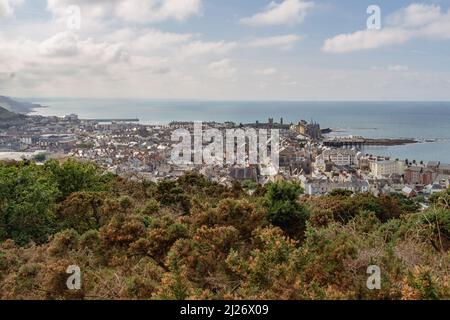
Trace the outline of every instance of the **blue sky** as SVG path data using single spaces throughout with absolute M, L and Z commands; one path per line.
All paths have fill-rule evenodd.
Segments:
M 167 98 L 271 100 L 450 100 L 450 0 L 422 1 L 304 0 L 34 0 L 0 0 L 0 94 L 16 96 L 55 96 Z M 366 12 L 369 5 L 378 5 L 381 11 L 382 28 L 378 30 L 367 30 L 366 22 L 369 16 Z M 68 21 L 77 21 L 76 12 L 67 10 L 74 5 L 80 9 L 80 26 L 68 25 Z

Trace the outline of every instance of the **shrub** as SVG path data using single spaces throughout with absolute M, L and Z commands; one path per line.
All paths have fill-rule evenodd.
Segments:
M 277 182 L 277 183 L 268 184 L 266 197 L 267 205 L 267 218 L 272 224 L 281 228 L 289 234 L 289 235 L 297 237 L 301 236 L 301 232 L 304 228 L 309 214 L 307 210 L 298 202 L 300 194 L 304 191 L 297 184 L 289 182 Z
M 149 199 L 151 200 L 148 200 L 142 212 L 143 214 L 147 215 L 151 215 L 158 214 L 160 210 L 161 205 L 160 204 L 157 200 L 153 199 Z

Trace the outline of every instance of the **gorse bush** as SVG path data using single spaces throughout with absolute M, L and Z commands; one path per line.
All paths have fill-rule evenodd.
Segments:
M 268 210 L 267 218 L 272 224 L 281 228 L 290 235 L 293 236 L 299 235 L 304 226 L 309 214 L 305 207 L 299 203 L 299 197 L 303 192 L 300 186 L 294 183 L 276 182 L 268 185 L 266 194 L 267 212 Z
M 0 165 L 0 240 L 13 239 L 16 243 L 25 244 L 30 241 L 41 243 L 46 241 L 49 235 L 59 230 L 55 214 L 57 205 L 74 193 L 85 191 L 105 191 L 109 189 L 108 182 L 113 178 L 109 175 L 103 175 L 100 169 L 91 163 L 81 163 L 70 160 L 63 164 L 53 161 L 47 162 L 43 167 L 27 162 L 5 165 Z M 86 229 L 90 229 L 89 222 L 84 221 L 89 213 L 82 210 L 83 208 L 74 209 L 77 213 L 64 212 L 64 207 L 60 214 L 67 214 L 69 219 L 63 221 L 62 228 L 69 227 L 72 222 L 68 221 L 75 214 L 83 212 L 83 217 L 74 217 L 78 224 L 87 223 Z M 88 195 L 73 195 L 69 201 L 76 201 L 70 207 L 95 205 L 92 200 L 87 199 Z
M 32 240 L 40 243 L 45 241 L 50 234 L 56 231 L 54 211 L 56 205 L 56 201 L 60 193 L 56 182 L 50 175 L 46 175 L 41 167 L 24 163 L 21 163 L 16 165 L 0 166 L 0 241 L 11 239 L 20 244 L 25 244 Z
M 28 162 L 0 164 L 0 299 L 450 299 L 450 229 L 449 190 L 432 196 L 430 209 L 418 211 L 417 202 L 397 194 L 376 197 L 369 194 L 355 194 L 338 190 L 327 196 L 313 197 L 304 196 L 296 183 L 281 181 L 262 186 L 247 182 L 241 186 L 238 182 L 229 188 L 210 181 L 195 173 L 187 174 L 176 181 L 147 182 L 132 181 L 105 173 L 95 165 L 71 160 L 61 164 L 52 160 L 41 166 Z M 70 292 L 66 286 L 68 265 L 78 265 L 82 272 L 82 289 Z M 366 285 L 369 265 L 378 265 L 381 270 L 381 290 L 369 290 Z

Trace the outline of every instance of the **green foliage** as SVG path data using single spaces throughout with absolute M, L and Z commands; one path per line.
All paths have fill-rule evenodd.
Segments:
M 306 207 L 311 211 L 311 215 L 310 219 L 312 224 L 319 226 L 324 226 L 333 221 L 342 222 L 348 222 L 357 216 L 362 212 L 373 212 L 380 221 L 385 222 L 391 219 L 398 218 L 403 214 L 410 213 L 411 207 L 407 202 L 401 204 L 402 199 L 399 195 L 391 196 L 382 195 L 378 198 L 371 194 L 358 194 L 351 196 L 340 194 L 338 195 L 329 195 L 321 197 L 307 198 L 304 202 Z M 405 198 L 404 201 L 410 201 Z
M 398 193 L 393 193 L 395 194 L 391 194 L 391 198 L 396 199 L 397 202 L 398 200 L 398 205 L 400 209 L 404 212 L 412 213 L 417 212 L 420 208 L 419 201 L 422 199 L 418 198 L 417 199 L 413 198 L 409 198 L 402 194 Z
M 66 199 L 72 192 L 89 191 L 109 191 L 108 181 L 112 178 L 110 175 L 103 175 L 101 169 L 96 165 L 92 163 L 84 163 L 69 159 L 66 163 L 60 164 L 55 161 L 49 161 L 45 164 L 44 169 L 49 176 L 53 178 L 57 185 L 60 192 L 60 199 Z
M 191 203 L 190 198 L 176 182 L 167 180 L 166 180 L 159 183 L 156 191 L 155 198 L 163 205 L 172 207 L 176 209 L 180 209 L 184 214 L 188 214 L 191 207 Z
M 432 194 L 429 199 L 431 204 L 442 207 L 448 209 L 450 209 L 450 188 L 448 188 L 448 189 L 441 192 Z
M 121 209 L 122 207 L 125 210 L 132 208 L 133 204 L 133 199 L 128 196 L 123 196 L 118 199 Z
M 57 217 L 60 224 L 60 229 L 73 229 L 81 234 L 90 230 L 98 229 L 100 227 L 101 219 L 103 218 L 102 213 L 102 207 L 104 204 L 105 193 L 87 192 L 76 192 L 67 197 L 61 204 L 57 212 Z
M 54 238 L 51 242 L 48 251 L 51 256 L 58 256 L 60 257 L 68 254 L 69 251 L 77 249 L 79 242 L 79 235 L 76 231 L 72 230 L 66 230 L 57 234 L 56 234 Z
M 242 279 L 243 284 L 240 290 L 244 296 L 250 296 L 258 292 L 263 294 L 267 291 L 267 295 L 253 298 L 276 299 L 282 298 L 277 294 L 291 294 L 286 292 L 287 282 L 292 281 L 292 287 L 295 287 L 295 275 L 291 274 L 294 271 L 298 253 L 296 243 L 285 236 L 282 231 L 276 228 L 269 227 L 255 230 L 253 239 L 254 243 L 252 250 L 248 257 L 240 255 L 238 251 L 232 249 L 226 260 L 228 267 Z M 277 291 L 272 296 L 269 292 Z
M 186 225 L 180 222 L 169 215 L 165 215 L 151 219 L 145 238 L 141 238 L 141 241 L 133 244 L 131 249 L 135 252 L 149 255 L 152 257 L 161 258 L 165 256 L 175 242 L 180 239 L 188 238 L 189 234 L 189 231 Z
M 43 167 L 25 161 L 14 164 L 0 164 L 0 241 L 9 238 L 20 244 L 25 244 L 31 240 L 40 243 L 46 241 L 48 236 L 59 230 L 55 213 L 58 202 L 67 198 L 73 193 L 83 191 L 100 191 L 109 189 L 108 181 L 113 177 L 103 175 L 100 169 L 93 164 L 77 162 L 70 160 L 61 165 L 55 161 L 49 161 Z M 88 217 L 83 221 L 80 216 L 97 215 L 96 203 L 86 194 L 73 197 L 63 204 L 59 214 L 68 218 L 63 221 L 60 226 L 64 228 L 75 228 L 81 232 L 88 230 L 93 227 L 92 217 Z M 74 225 L 76 224 L 85 224 L 84 227 Z M 89 208 L 87 212 L 82 211 Z
M 353 192 L 349 190 L 339 189 L 334 189 L 336 190 L 332 190 L 329 194 L 331 196 L 337 196 L 348 197 L 354 194 L 353 193 Z
M 304 228 L 306 220 L 308 217 L 308 211 L 298 202 L 300 194 L 304 192 L 301 187 L 294 183 L 288 182 L 277 182 L 268 185 L 266 197 L 267 205 L 267 218 L 272 224 L 281 228 L 291 235 L 298 236 L 298 233 Z
M 204 177 L 194 173 L 187 174 L 176 181 L 146 182 L 105 175 L 96 165 L 71 161 L 61 164 L 51 161 L 42 166 L 27 162 L 0 164 L 0 299 L 450 299 L 450 211 L 448 205 L 448 190 L 432 196 L 430 209 L 419 211 L 416 199 L 409 199 L 397 194 L 377 197 L 367 194 L 353 194 L 340 190 L 323 197 L 300 197 L 302 190 L 296 183 L 278 182 L 262 186 L 251 183 L 235 184 L 229 188 L 209 181 Z M 77 264 L 83 271 L 83 288 L 76 292 L 66 290 L 67 266 Z M 382 269 L 382 289 L 370 290 L 366 288 L 367 268 L 376 264 Z
M 34 160 L 38 162 L 44 162 L 46 159 L 46 154 L 44 153 L 40 153 L 34 156 Z
M 247 192 L 254 191 L 255 191 L 257 187 L 257 183 L 251 180 L 246 180 L 241 183 L 243 189 L 247 191 Z
M 7 166 L 0 164 L 0 242 L 9 238 L 13 239 L 16 243 L 24 244 L 31 240 L 41 243 L 45 241 L 55 228 L 53 209 L 58 195 L 58 191 L 57 186 L 51 178 L 45 175 L 40 167 L 32 164 L 20 164 Z
M 428 226 L 428 230 L 427 234 L 429 237 L 429 239 L 433 245 L 437 250 L 446 251 L 450 248 L 450 210 L 442 208 L 432 208 L 420 216 L 420 223 L 424 225 Z
M 158 214 L 160 211 L 161 206 L 159 202 L 158 201 L 154 199 L 151 199 L 147 201 L 144 208 L 142 212 L 145 215 L 151 215 Z

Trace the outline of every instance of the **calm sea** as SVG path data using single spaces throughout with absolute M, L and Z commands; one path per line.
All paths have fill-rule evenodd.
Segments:
M 302 119 L 318 122 L 324 128 L 329 127 L 335 129 L 337 135 L 359 135 L 371 138 L 416 138 L 422 142 L 412 145 L 388 147 L 372 147 L 365 149 L 368 153 L 392 156 L 396 158 L 420 161 L 440 161 L 450 163 L 450 102 L 276 102 L 266 102 L 173 100 L 167 101 L 130 99 L 83 99 L 39 98 L 32 101 L 48 107 L 35 110 L 37 114 L 63 116 L 74 112 L 84 119 L 107 118 L 139 118 L 142 123 L 150 124 L 157 123 L 167 123 L 171 121 L 233 121 L 239 123 L 265 121 L 272 116 L 277 122 L 282 117 L 285 123 L 297 122 Z

